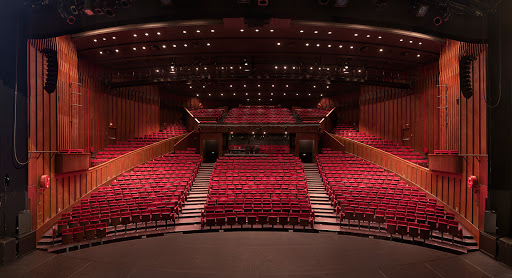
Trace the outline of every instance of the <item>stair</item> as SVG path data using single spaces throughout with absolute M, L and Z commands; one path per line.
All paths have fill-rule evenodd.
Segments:
M 332 205 L 329 196 L 326 191 L 316 163 L 303 163 L 304 167 L 304 172 L 307 179 L 308 191 L 312 208 L 315 212 L 315 229 L 329 231 L 339 231 L 339 223 L 337 223 L 337 217 L 335 213 L 335 209 Z
M 201 218 L 201 211 L 204 207 L 207 198 L 209 182 L 214 168 L 214 163 L 202 163 L 196 176 L 190 191 L 183 205 L 182 210 L 176 224 L 200 224 Z

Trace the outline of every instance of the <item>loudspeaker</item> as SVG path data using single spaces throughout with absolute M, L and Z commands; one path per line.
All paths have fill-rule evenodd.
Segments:
M 473 95 L 472 80 L 472 62 L 476 60 L 476 57 L 472 55 L 463 55 L 459 61 L 459 67 L 460 87 L 461 91 L 464 97 L 467 99 L 471 98 Z
M 43 87 L 46 92 L 49 93 L 53 93 L 56 89 L 58 77 L 58 62 L 57 51 L 52 49 L 46 48 L 45 48 L 41 50 L 41 53 L 46 57 L 47 61 L 47 70 L 46 79 L 45 83 Z
M 29 233 L 31 230 L 31 215 L 29 210 L 25 210 L 18 213 L 18 233 L 19 235 L 23 235 Z

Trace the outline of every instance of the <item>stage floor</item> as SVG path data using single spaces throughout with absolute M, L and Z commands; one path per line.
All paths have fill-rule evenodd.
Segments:
M 431 277 L 512 277 L 512 270 L 479 252 L 457 255 L 419 246 L 395 242 L 350 236 L 342 236 L 331 233 L 255 232 L 219 232 L 215 233 L 194 233 L 190 234 L 172 233 L 157 237 L 119 242 L 62 254 L 55 254 L 42 251 L 36 251 L 7 266 L 0 267 L 0 278 L 19 277 L 55 278 L 64 277 L 106 277 L 110 278 L 121 277 L 288 277 L 381 277 L 385 278 L 404 277 L 412 278 Z

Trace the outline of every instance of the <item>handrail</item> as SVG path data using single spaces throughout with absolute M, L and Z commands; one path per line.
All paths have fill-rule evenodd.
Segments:
M 429 196 L 436 199 L 438 203 L 444 206 L 445 210 L 455 214 L 456 219 L 468 230 L 473 234 L 478 242 L 479 234 L 479 229 L 471 222 L 462 215 L 458 210 L 447 203 L 451 201 L 449 196 L 444 196 L 443 192 L 447 191 L 446 187 L 448 182 L 451 186 L 465 186 L 460 176 L 454 174 L 434 172 L 429 169 L 411 162 L 385 151 L 375 148 L 354 140 L 336 135 L 330 135 L 341 140 L 345 146 L 345 152 L 349 153 L 378 165 L 385 169 L 398 175 L 409 184 L 419 187 L 422 190 Z M 461 194 L 460 198 L 467 198 Z M 452 192 L 454 199 L 456 194 Z
M 335 107 L 333 107 L 327 114 L 324 118 L 325 118 L 329 117 L 332 112 L 337 108 Z

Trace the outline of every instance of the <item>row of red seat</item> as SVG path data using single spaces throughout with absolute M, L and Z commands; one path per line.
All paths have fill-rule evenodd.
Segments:
M 162 220 L 174 222 L 180 211 L 181 207 L 197 173 L 201 163 L 200 154 L 184 153 L 167 154 L 154 160 L 140 165 L 130 172 L 124 173 L 109 186 L 101 187 L 88 198 L 81 199 L 80 205 L 73 206 L 71 213 L 64 213 L 58 222 L 55 234 L 62 234 L 64 244 L 69 244 L 70 236 L 76 242 L 83 240 L 83 231 L 87 236 L 87 230 L 91 236 L 94 230 L 97 237 L 97 225 L 101 223 L 105 225 L 100 227 L 123 225 L 145 223 L 152 221 L 158 222 Z
M 179 124 L 173 124 L 168 126 L 163 130 L 152 134 L 148 134 L 141 137 L 130 139 L 126 142 L 119 142 L 114 145 L 110 145 L 103 150 L 98 152 L 95 157 L 91 161 L 92 165 L 95 166 L 103 163 L 127 153 L 151 144 L 170 138 L 182 135 L 186 133 L 186 129 L 183 125 Z
M 286 108 L 283 108 L 271 106 L 250 106 L 244 107 L 234 108 L 230 109 L 225 118 L 223 123 L 294 123 L 296 122 L 290 110 Z
M 192 115 L 196 118 L 202 123 L 208 122 L 210 123 L 214 123 L 218 121 L 223 115 L 225 113 L 224 109 L 219 108 L 217 109 L 201 109 L 189 110 Z
M 424 240 L 429 239 L 432 231 L 438 231 L 442 233 L 449 233 L 454 237 L 462 237 L 462 232 L 458 222 L 454 220 L 455 215 L 445 211 L 443 205 L 437 205 L 437 200 L 427 197 L 426 193 L 422 192 L 416 187 L 409 186 L 391 173 L 385 173 L 383 169 L 376 165 L 352 155 L 324 149 L 324 153 L 317 155 L 317 162 L 324 184 L 334 206 L 342 221 L 346 218 L 350 226 L 350 221 L 366 221 L 369 229 L 371 223 L 377 223 L 380 231 L 380 224 L 388 223 L 387 230 L 391 235 L 398 233 L 403 236 L 408 235 L 414 238 L 420 236 L 421 230 L 429 231 L 421 235 Z M 367 171 L 374 173 L 369 175 Z
M 305 123 L 318 123 L 322 118 L 326 117 L 330 110 L 326 109 L 311 108 L 307 109 L 303 108 L 298 108 L 294 110 L 300 120 Z
M 408 146 L 406 146 L 372 135 L 357 131 L 353 126 L 342 124 L 340 124 L 332 131 L 337 135 L 351 139 L 385 151 L 404 159 L 417 164 L 421 166 L 428 167 L 428 161 L 425 157 Z
M 290 221 L 296 225 L 307 222 L 307 226 L 313 227 L 314 221 L 314 214 L 310 204 L 306 181 L 302 164 L 299 159 L 290 154 L 276 154 L 263 157 L 222 157 L 217 160 L 210 182 L 207 200 L 202 215 L 202 226 L 221 226 L 227 223 L 231 225 L 235 223 L 242 225 L 247 223 L 252 225 L 256 224 L 287 225 Z M 278 215 L 283 217 L 278 223 Z

